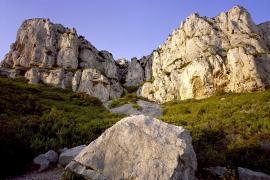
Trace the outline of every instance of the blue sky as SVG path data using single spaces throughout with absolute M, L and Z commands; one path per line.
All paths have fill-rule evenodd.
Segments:
M 179 26 L 180 22 L 193 12 L 197 12 L 201 15 L 210 17 L 218 15 L 222 11 L 226 11 L 236 5 L 240 5 L 248 9 L 256 23 L 264 22 L 270 19 L 270 0 L 72 0 L 0 0 L 0 59 L 3 59 L 4 55 L 8 52 L 10 44 L 15 41 L 17 31 L 23 20 L 38 17 L 50 18 L 52 22 L 62 24 L 68 27 L 75 27 L 78 33 L 84 36 L 96 47 L 100 50 L 109 50 L 116 58 L 124 57 L 129 59 L 134 56 L 139 57 L 150 54 L 152 50 L 159 46 L 172 31 L 175 28 Z

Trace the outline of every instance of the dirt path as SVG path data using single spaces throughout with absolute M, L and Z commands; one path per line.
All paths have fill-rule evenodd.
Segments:
M 33 171 L 35 172 L 30 172 L 26 174 L 13 178 L 7 180 L 61 180 L 61 178 L 64 172 L 64 168 L 60 167 L 56 167 L 47 170 L 43 172 Z

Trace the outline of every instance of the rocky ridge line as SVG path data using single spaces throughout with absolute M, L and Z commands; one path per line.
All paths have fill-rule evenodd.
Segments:
M 150 100 L 162 103 L 173 100 L 182 100 L 192 98 L 200 99 L 210 96 L 219 91 L 230 92 L 249 92 L 257 90 L 263 90 L 270 85 L 270 56 L 269 52 L 270 42 L 270 23 L 268 22 L 258 25 L 253 22 L 247 10 L 237 5 L 224 14 L 224 12 L 213 18 L 202 17 L 195 13 L 189 16 L 167 39 L 160 47 L 153 52 L 152 61 L 152 81 L 144 83 L 138 94 Z
M 78 36 L 75 29 L 66 28 L 61 25 L 52 23 L 47 19 L 32 19 L 24 21 L 18 32 L 16 42 L 11 45 L 11 49 L 1 64 L 0 75 L 14 77 L 19 74 L 23 75 L 32 83 L 44 83 L 63 88 L 72 87 L 73 91 L 85 92 L 104 101 L 117 98 L 123 95 L 126 87 L 135 86 L 140 86 L 137 95 L 158 103 L 162 103 L 174 100 L 181 100 L 193 98 L 199 99 L 208 97 L 218 92 L 251 92 L 257 90 L 265 90 L 270 85 L 270 21 L 257 25 L 253 22 L 249 13 L 243 7 L 235 6 L 226 13 L 222 12 L 217 16 L 212 18 L 202 17 L 195 13 L 191 15 L 169 36 L 165 42 L 150 55 L 140 59 L 134 58 L 129 62 L 124 59 L 114 60 L 112 54 L 106 51 L 99 51 L 82 36 Z
M 144 70 L 148 60 L 145 56 L 142 61 L 136 60 L 139 65 L 138 68 L 141 68 L 142 73 L 134 77 L 142 76 L 138 82 L 130 74 L 131 69 L 128 61 L 124 60 L 120 61 L 115 61 L 111 53 L 104 51 L 99 51 L 89 42 L 83 36 L 79 36 L 74 28 L 70 29 L 58 24 L 54 24 L 48 19 L 37 18 L 24 21 L 18 31 L 17 35 L 16 42 L 12 44 L 9 52 L 1 63 L 0 74 L 10 77 L 15 77 L 19 75 L 25 76 L 29 81 L 29 83 L 40 83 L 49 84 L 57 87 L 66 88 L 72 88 L 74 91 L 85 92 L 92 96 L 97 97 L 103 101 L 107 101 L 111 99 L 119 98 L 124 92 L 123 83 L 126 86 L 135 85 L 144 81 Z M 148 64 L 147 68 L 151 68 Z

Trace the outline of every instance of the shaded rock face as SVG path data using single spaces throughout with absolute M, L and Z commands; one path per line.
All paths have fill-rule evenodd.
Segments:
M 149 56 L 145 56 L 140 59 L 134 58 L 131 59 L 131 61 L 128 66 L 127 71 L 125 82 L 125 86 L 130 86 L 128 87 L 134 86 L 138 86 L 142 85 L 143 82 L 151 80 L 152 76 L 152 57 L 150 54 Z
M 201 17 L 197 14 L 193 14 L 186 19 L 167 39 L 160 47 L 153 52 L 152 61 L 152 68 L 153 82 L 149 82 L 145 83 L 138 94 L 151 100 L 161 103 L 177 99 L 182 100 L 192 98 L 204 98 L 213 95 L 216 91 L 235 92 L 242 92 L 258 90 L 262 90 L 269 86 L 270 80 L 270 59 L 269 48 L 270 42 L 269 23 L 255 25 L 247 11 L 243 7 L 236 6 L 226 13 L 222 13 L 214 18 Z
M 240 180 L 270 180 L 270 176 L 261 172 L 252 171 L 252 170 L 244 168 L 238 167 L 239 179 Z
M 118 81 L 112 80 L 111 81 L 99 71 L 96 69 L 92 69 L 88 69 L 80 70 L 76 72 L 72 81 L 72 87 L 73 91 L 84 92 L 92 96 L 97 97 L 102 101 L 107 101 L 110 99 L 114 99 L 121 96 L 123 92 L 123 89 L 121 85 Z
M 81 151 L 79 155 L 67 165 L 66 169 L 82 175 L 93 180 L 98 179 L 165 179 L 177 179 L 190 180 L 195 179 L 195 173 L 197 166 L 196 156 L 191 143 L 191 137 L 187 131 L 181 127 L 168 124 L 148 116 L 139 115 L 127 117 L 118 122 L 112 127 L 108 129 L 98 138 Z
M 12 68 L 13 70 L 21 69 L 25 70 L 20 74 L 25 76 L 29 81 L 29 83 L 40 83 L 49 84 L 57 87 L 66 88 L 73 88 L 74 91 L 79 91 L 88 93 L 90 95 L 97 97 L 103 101 L 120 97 L 123 93 L 122 85 L 118 82 L 120 82 L 117 64 L 114 60 L 112 54 L 106 51 L 99 51 L 90 43 L 81 36 L 78 36 L 75 29 L 66 28 L 58 24 L 54 24 L 48 19 L 31 19 L 24 21 L 17 34 L 16 42 L 11 45 L 11 50 L 5 57 L 1 65 L 0 74 L 10 77 L 18 75 L 17 71 L 11 71 Z

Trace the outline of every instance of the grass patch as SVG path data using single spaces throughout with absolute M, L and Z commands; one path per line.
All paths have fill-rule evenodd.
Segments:
M 137 95 L 134 93 L 130 93 L 120 98 L 112 100 L 109 106 L 111 108 L 113 108 L 121 106 L 125 104 L 129 104 L 130 103 L 132 104 L 136 104 L 137 100 L 139 100 L 139 96 L 138 98 Z
M 269 150 L 262 148 L 262 144 L 270 144 L 270 90 L 264 92 L 260 92 L 237 94 L 218 95 L 202 100 L 193 100 L 177 101 L 166 103 L 165 104 L 164 114 L 162 119 L 166 122 L 177 125 L 181 125 L 190 130 L 193 140 L 193 145 L 198 159 L 199 171 L 198 173 L 199 177 L 203 174 L 203 168 L 213 166 L 226 166 L 234 168 L 240 166 L 264 172 L 270 174 L 270 154 Z
M 88 144 L 95 139 L 106 129 L 111 126 L 123 117 L 122 115 L 111 114 L 102 104 L 97 98 L 91 97 L 83 93 L 75 93 L 70 90 L 65 90 L 42 85 L 31 85 L 26 83 L 24 79 L 20 78 L 16 79 L 0 78 L 0 154 L 2 154 L 0 169 L 1 169 L 0 179 L 23 172 L 28 166 L 36 155 L 43 153 L 50 149 L 58 150 L 63 147 L 71 147 L 83 144 Z
M 133 108 L 138 110 L 142 110 L 142 107 L 137 104 L 133 104 L 132 106 Z

